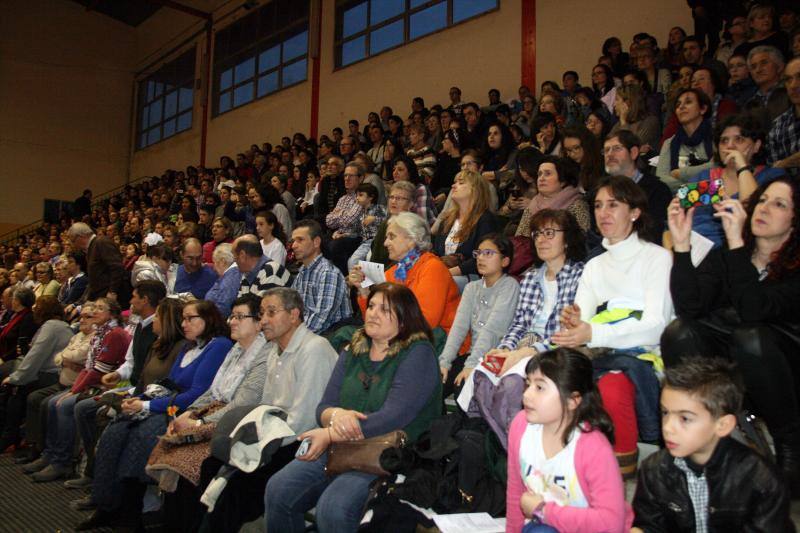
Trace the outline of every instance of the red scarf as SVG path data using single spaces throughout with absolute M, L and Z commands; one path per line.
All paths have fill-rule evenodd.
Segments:
M 15 313 L 6 325 L 0 332 L 0 343 L 4 342 L 11 332 L 19 323 L 25 316 L 30 313 L 30 309 L 24 308 L 20 311 Z

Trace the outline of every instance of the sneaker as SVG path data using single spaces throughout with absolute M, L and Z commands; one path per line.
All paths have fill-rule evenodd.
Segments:
M 26 474 L 32 474 L 40 471 L 46 467 L 50 464 L 48 460 L 43 456 L 38 459 L 32 462 L 27 464 L 22 467 L 22 471 Z
M 68 489 L 86 489 L 91 488 L 93 481 L 92 477 L 85 476 L 81 476 L 81 477 L 70 479 L 64 482 L 64 487 Z
M 70 503 L 71 508 L 77 511 L 84 511 L 93 510 L 97 508 L 92 499 L 90 494 L 85 497 L 75 500 Z
M 57 480 L 66 477 L 71 474 L 73 471 L 72 467 L 50 464 L 43 469 L 31 475 L 34 482 L 48 482 Z

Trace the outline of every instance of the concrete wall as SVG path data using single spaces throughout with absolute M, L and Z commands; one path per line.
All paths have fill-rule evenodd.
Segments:
M 125 183 L 129 169 L 129 142 L 135 38 L 133 28 L 96 13 L 88 12 L 79 4 L 63 0 L 4 0 L 0 17 L 0 159 L 3 163 L 0 172 L 3 193 L 0 197 L 0 232 L 42 218 L 43 198 L 73 200 L 86 186 L 99 193 Z
M 661 48 L 666 45 L 669 31 L 673 26 L 681 26 L 690 34 L 694 32 L 690 9 L 683 0 L 617 0 L 612 3 L 589 0 L 538 0 L 537 5 L 536 32 L 537 62 L 536 77 L 538 86 L 545 80 L 554 80 L 560 84 L 564 70 L 575 70 L 579 74 L 582 85 L 591 85 L 591 71 L 602 52 L 602 45 L 606 38 L 613 36 L 620 38 L 626 52 L 634 34 L 644 32 L 655 35 Z

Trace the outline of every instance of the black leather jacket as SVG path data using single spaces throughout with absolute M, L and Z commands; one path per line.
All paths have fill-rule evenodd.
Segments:
M 764 532 L 775 533 L 796 531 L 790 518 L 790 495 L 776 468 L 744 445 L 730 438 L 721 440 L 704 470 L 709 488 L 708 532 Z M 687 488 L 686 474 L 675 465 L 672 456 L 664 449 L 648 457 L 641 466 L 633 505 L 635 516 L 634 525 L 647 533 L 662 532 L 695 532 L 695 521 L 693 507 Z

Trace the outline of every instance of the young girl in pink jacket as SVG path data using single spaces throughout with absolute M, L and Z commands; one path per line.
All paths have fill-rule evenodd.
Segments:
M 526 368 L 528 386 L 523 397 L 523 408 L 510 425 L 508 449 L 507 533 L 543 533 L 560 531 L 573 533 L 626 532 L 630 530 L 634 514 L 624 498 L 624 488 L 618 465 L 610 443 L 613 439 L 613 425 L 603 407 L 593 380 L 591 361 L 580 352 L 567 348 L 558 348 L 531 359 Z

